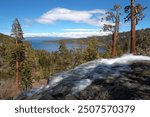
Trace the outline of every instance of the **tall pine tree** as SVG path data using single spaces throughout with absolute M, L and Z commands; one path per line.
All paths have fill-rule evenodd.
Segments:
M 131 53 L 136 54 L 136 26 L 140 20 L 141 20 L 145 17 L 143 13 L 143 9 L 144 11 L 147 7 L 142 6 L 140 3 L 139 3 L 135 5 L 135 0 L 130 0 L 130 5 L 129 5 L 124 8 L 125 12 L 125 13 L 129 14 L 124 18 L 125 20 L 125 22 L 130 21 L 131 21 L 131 43 L 129 43 L 130 48 L 131 46 L 130 51 Z
M 102 18 L 102 20 L 105 19 L 106 21 L 110 21 L 113 23 L 111 24 L 104 24 L 103 29 L 105 31 L 111 31 L 113 33 L 113 37 L 112 50 L 111 55 L 112 57 L 116 56 L 116 51 L 117 41 L 119 29 L 120 19 L 120 15 L 121 13 L 120 12 L 121 6 L 117 4 L 115 4 L 113 8 L 112 10 L 111 8 L 111 11 L 106 12 L 106 17 L 104 18 Z
M 11 35 L 15 38 L 16 42 L 16 48 L 18 48 L 18 44 L 21 43 L 22 43 L 23 37 L 23 32 L 20 24 L 18 19 L 16 18 L 13 23 L 12 26 Z M 16 61 L 15 59 L 16 63 L 16 92 L 20 91 L 19 90 L 19 60 L 23 57 L 21 55 L 25 55 L 23 53 L 21 54 L 20 53 L 18 49 L 17 50 L 15 54 L 15 57 Z

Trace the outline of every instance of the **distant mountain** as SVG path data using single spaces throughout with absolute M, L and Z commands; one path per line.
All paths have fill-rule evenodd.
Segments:
M 44 40 L 42 41 L 51 40 L 56 40 L 67 39 L 63 37 L 27 37 L 24 39 L 28 41 L 35 40 Z

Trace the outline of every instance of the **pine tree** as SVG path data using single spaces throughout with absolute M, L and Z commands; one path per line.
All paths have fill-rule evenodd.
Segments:
M 104 24 L 103 29 L 105 31 L 111 31 L 113 33 L 113 37 L 112 50 L 111 55 L 112 57 L 116 56 L 116 51 L 117 41 L 119 29 L 120 19 L 120 15 L 121 13 L 120 12 L 121 6 L 117 4 L 115 4 L 113 8 L 112 10 L 111 8 L 111 11 L 106 12 L 106 17 L 104 18 L 102 18 L 102 22 L 105 18 L 106 21 L 110 21 L 113 23 L 111 24 Z
M 20 90 L 27 90 L 32 88 L 32 78 L 31 80 L 32 74 L 32 69 L 31 71 L 33 63 L 34 62 L 31 63 L 30 59 L 28 59 L 24 60 L 24 61 L 20 63 L 19 67 L 20 69 L 19 68 L 20 82 L 19 80 L 20 84 L 19 86 Z
M 15 55 L 16 65 L 16 92 L 20 91 L 19 90 L 19 65 L 20 53 L 18 49 L 19 45 L 18 44 L 22 42 L 23 38 L 23 32 L 20 24 L 18 19 L 16 18 L 13 23 L 12 26 L 11 35 L 15 38 L 16 42 L 16 44 L 17 50 L 15 54 L 16 56 Z
M 72 58 L 70 51 L 67 49 L 66 42 L 63 40 L 60 41 L 59 54 L 58 63 L 60 71 L 63 71 L 68 69 L 72 66 L 70 66 L 71 62 L 71 56 Z
M 130 51 L 131 53 L 136 54 L 136 26 L 140 20 L 141 20 L 145 17 L 143 13 L 143 9 L 144 10 L 148 7 L 145 7 L 140 4 L 139 3 L 135 5 L 135 0 L 131 0 L 130 3 L 130 5 L 129 5 L 124 8 L 126 14 L 127 13 L 129 14 L 124 18 L 126 23 L 128 21 L 132 20 L 131 21 L 131 44 L 129 43 L 130 48 L 131 46 Z
M 24 40 L 23 33 L 23 32 L 20 24 L 18 19 L 16 18 L 13 23 L 12 26 L 11 34 L 16 40 L 17 45 L 18 43 L 22 42 L 23 38 Z
M 60 47 L 59 45 L 59 51 L 61 55 L 63 55 L 67 53 L 68 51 L 67 47 L 66 46 L 66 42 L 63 40 L 62 39 L 59 43 Z
M 85 49 L 83 55 L 84 53 L 84 57 L 85 61 L 89 61 L 94 60 L 99 58 L 99 46 L 100 46 L 98 41 L 96 37 L 91 37 L 93 38 L 89 38 L 87 42 L 87 47 Z

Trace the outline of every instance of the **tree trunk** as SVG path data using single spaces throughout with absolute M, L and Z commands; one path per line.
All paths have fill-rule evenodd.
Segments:
M 134 54 L 136 54 L 136 33 L 135 20 L 135 15 L 134 4 L 134 0 L 131 0 L 131 48 L 130 52 Z
M 115 57 L 116 55 L 116 50 L 117 38 L 117 32 L 115 31 L 113 35 L 113 39 L 112 50 L 112 54 L 111 52 L 112 57 Z
M 112 49 L 112 55 L 111 53 L 112 57 L 114 57 L 116 56 L 116 50 L 117 46 L 116 48 L 117 44 L 118 36 L 119 28 L 120 18 L 119 14 L 119 10 L 117 10 L 116 13 L 116 19 L 115 24 L 115 28 L 113 36 L 113 40 Z
M 19 91 L 19 67 L 18 54 L 16 57 L 16 93 L 20 92 Z M 18 46 L 18 40 L 16 38 L 16 46 Z

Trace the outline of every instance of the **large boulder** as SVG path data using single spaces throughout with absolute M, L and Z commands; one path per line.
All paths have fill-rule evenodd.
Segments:
M 85 100 L 89 99 L 92 100 L 124 100 L 131 99 L 129 100 L 138 99 L 150 99 L 150 57 L 146 56 L 145 56 L 126 55 L 119 58 L 111 59 L 102 59 L 93 61 L 83 64 L 79 66 L 74 69 L 54 75 L 55 76 L 51 77 L 49 82 L 46 86 L 42 87 L 39 89 L 33 89 L 29 91 L 25 92 L 22 93 L 15 98 L 15 99 L 46 100 Z

